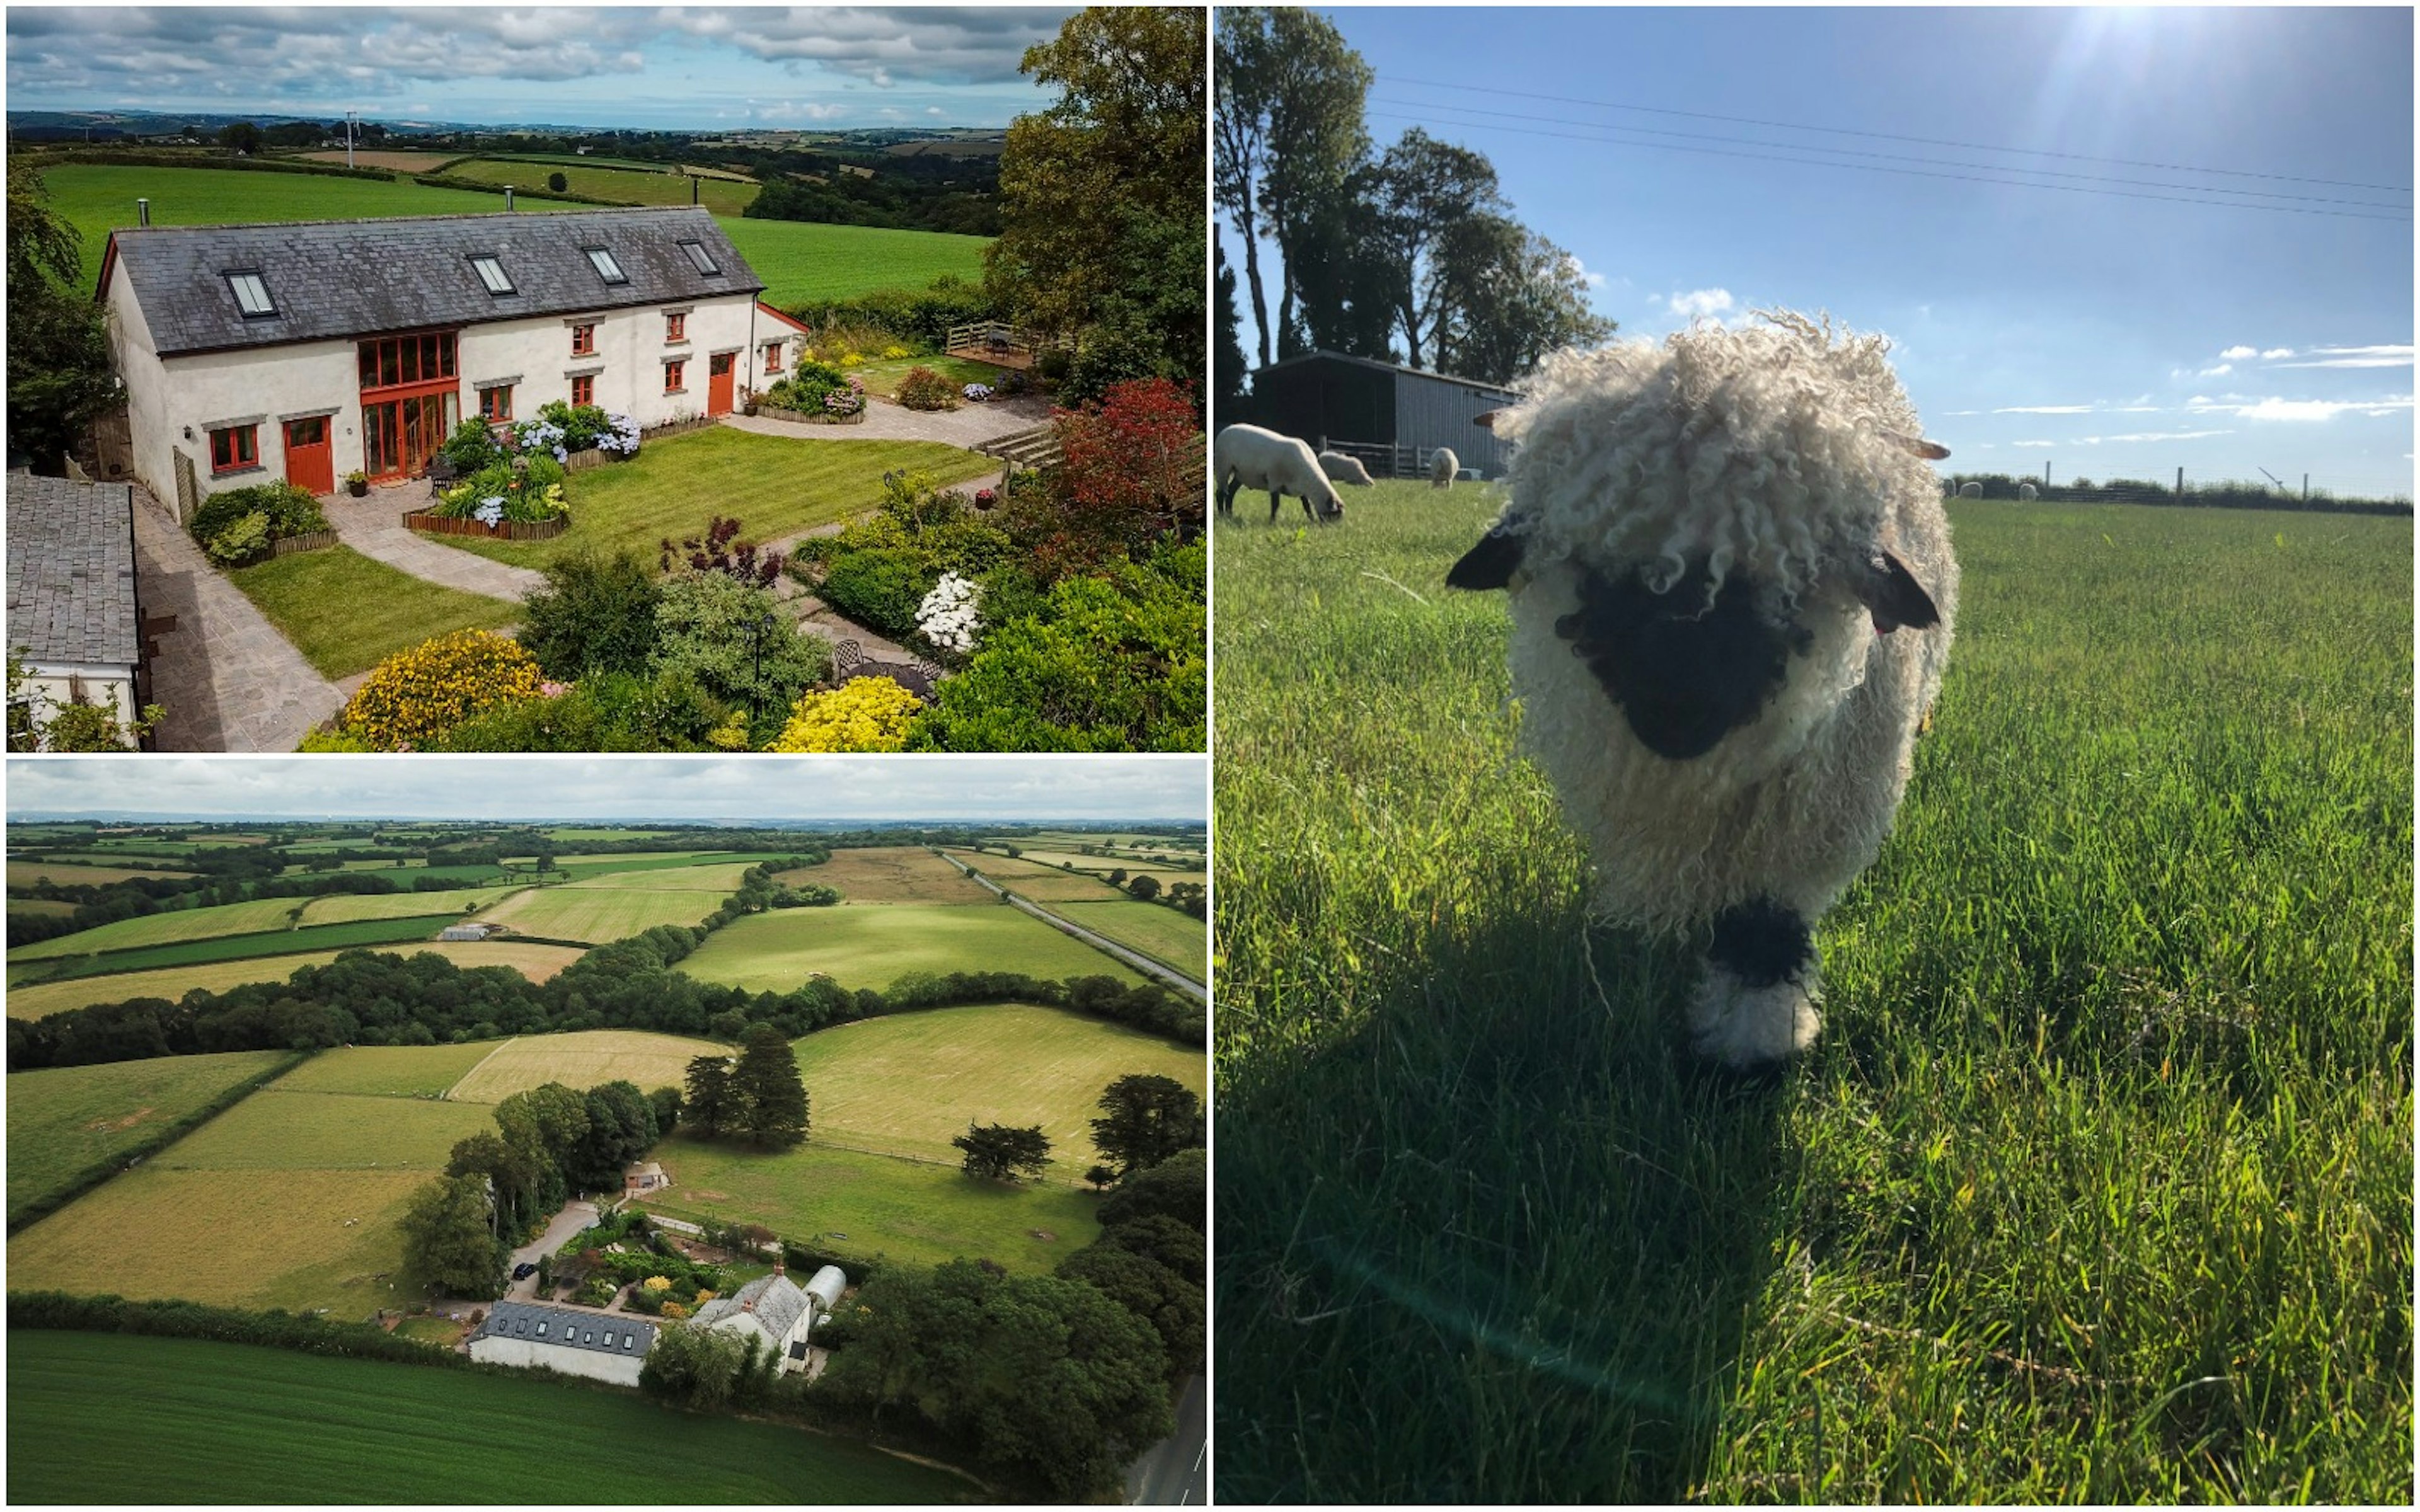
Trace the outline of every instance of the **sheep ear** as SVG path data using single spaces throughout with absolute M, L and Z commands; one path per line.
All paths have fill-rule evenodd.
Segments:
M 1475 591 L 1505 588 L 1520 564 L 1524 549 L 1524 538 L 1503 522 L 1494 527 L 1450 569 L 1446 581 L 1449 587 Z
M 1937 606 L 1900 559 L 1886 550 L 1876 553 L 1857 577 L 1854 592 L 1860 602 L 1870 611 L 1876 631 L 1885 635 L 1899 627 L 1930 628 L 1941 621 Z
M 1500 409 L 1484 412 L 1475 417 L 1473 423 L 1481 428 L 1493 431 L 1497 420 L 1510 410 Z
M 1880 433 L 1893 444 L 1917 457 L 1927 460 L 1945 460 L 1951 455 L 1948 449 L 1930 440 L 1913 438 L 1892 431 L 1885 430 Z

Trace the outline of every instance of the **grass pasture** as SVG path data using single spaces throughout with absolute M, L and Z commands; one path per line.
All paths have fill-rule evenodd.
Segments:
M 729 1055 L 731 1047 L 715 1041 L 643 1031 L 594 1030 L 520 1037 L 499 1045 L 494 1044 L 445 1091 L 449 1102 L 495 1104 L 515 1093 L 555 1081 L 581 1090 L 613 1080 L 629 1080 L 645 1091 L 661 1087 L 681 1087 L 689 1061 L 704 1055 Z
M 848 904 L 927 903 L 992 903 L 994 895 L 937 855 L 921 846 L 838 848 L 823 865 L 778 874 L 781 881 L 796 885 L 825 885 L 838 889 Z
M 479 914 L 480 920 L 504 925 L 525 935 L 600 944 L 628 937 L 659 924 L 694 925 L 718 909 L 730 891 L 553 887 L 520 890 Z
M 142 868 L 125 868 L 10 859 L 7 864 L 7 887 L 12 889 L 29 887 L 45 877 L 58 886 L 104 886 L 132 879 L 157 878 L 188 875 L 186 872 Z
M 533 189 L 548 189 L 551 173 L 565 174 L 568 193 L 621 204 L 653 206 L 689 206 L 691 202 L 691 179 L 667 172 L 662 168 L 623 168 L 588 162 L 543 162 L 483 158 L 458 162 L 445 171 L 447 176 Z M 739 217 L 762 187 L 756 181 L 721 177 L 701 177 L 695 182 L 700 203 L 717 216 Z
M 430 639 L 460 629 L 503 629 L 520 619 L 520 605 L 431 583 L 339 545 L 318 550 L 295 553 L 228 572 L 227 576 L 322 675 L 339 680 L 368 670 L 384 658 Z
M 1964 582 L 1956 652 L 1893 837 L 1822 926 L 1828 1026 L 1807 1057 L 1774 1075 L 1743 1081 L 1695 1065 L 1680 1042 L 1688 952 L 1586 922 L 1583 857 L 1541 775 L 1514 755 L 1499 595 L 1449 594 L 1441 579 L 1496 507 L 1489 494 L 1387 484 L 1340 530 L 1222 526 L 1218 551 L 1218 1486 L 1223 1502 L 2404 1502 L 2412 1491 L 2412 522 L 2164 508 L 1952 505 Z
M 10 988 L 6 997 L 8 1017 L 32 1019 L 76 1008 L 148 996 L 177 1000 L 194 988 L 217 993 L 250 982 L 283 982 L 302 967 L 327 965 L 343 953 L 332 949 L 297 954 L 264 956 L 143 971 L 106 974 Z M 535 981 L 544 981 L 584 952 L 580 948 L 491 940 L 481 942 L 429 943 L 390 948 L 397 954 L 442 954 L 460 967 L 508 965 Z
M 7 1200 L 11 1220 L 29 1204 L 68 1190 L 72 1180 L 98 1163 L 132 1149 L 253 1077 L 266 1074 L 287 1057 L 280 1051 L 251 1051 L 161 1057 L 11 1073 L 7 1085 Z
M 611 1466 L 615 1496 L 651 1504 L 930 1504 L 982 1497 L 970 1481 L 847 1440 L 732 1416 L 675 1412 L 639 1395 L 515 1374 L 484 1374 L 204 1340 L 22 1330 L 9 1335 L 8 1499 L 13 1503 L 153 1504 L 539 1504 L 562 1499 L 566 1466 Z M 465 1453 L 465 1427 L 476 1424 L 477 1453 Z
M 1202 983 L 1207 980 L 1209 936 L 1207 922 L 1187 916 L 1171 907 L 1140 902 L 1069 903 L 1055 911 L 1071 923 L 1093 932 L 1171 966 Z
M 924 288 L 946 273 L 978 285 L 984 276 L 983 255 L 988 238 L 815 223 L 725 217 L 718 223 L 768 286 L 762 298 L 779 307 L 816 301 L 847 299 L 881 288 Z
M 726 894 L 738 889 L 745 872 L 757 863 L 751 861 L 704 862 L 681 867 L 600 872 L 579 875 L 564 886 L 568 889 L 712 891 Z
M 381 894 L 336 894 L 312 900 L 303 910 L 301 920 L 304 926 L 382 918 L 427 917 L 452 913 L 466 913 L 489 904 L 509 894 L 514 888 L 501 887 L 425 892 L 399 892 Z
M 459 916 L 442 916 L 359 920 L 252 934 L 223 936 L 116 951 L 98 956 L 10 964 L 11 983 L 51 981 L 77 976 L 101 977 L 184 965 L 322 950 L 389 946 L 411 946 L 432 941 L 437 932 Z
M 424 1176 L 442 1171 L 453 1144 L 491 1126 L 488 1110 L 471 1105 L 373 1093 L 309 1092 L 288 1089 L 281 1083 L 248 1098 L 152 1159 L 150 1165 L 165 1170 L 292 1170 L 296 1171 L 415 1170 Z
M 13 915 L 63 918 L 72 916 L 79 905 L 67 901 L 12 897 L 8 900 L 7 912 Z
M 494 1041 L 419 1046 L 349 1045 L 322 1051 L 272 1084 L 272 1089 L 281 1093 L 313 1093 L 437 1099 L 498 1047 Z
M 1140 980 L 1124 964 L 1012 907 L 895 904 L 878 908 L 806 908 L 779 910 L 740 919 L 720 930 L 679 965 L 680 972 L 699 980 L 721 982 L 753 991 L 788 992 L 820 971 L 845 987 L 885 988 L 907 972 L 1016 971 L 1046 979 L 1104 974 L 1130 981 Z
M 274 898 L 157 913 L 117 921 L 10 950 L 7 959 L 17 962 L 82 955 L 287 929 L 306 900 L 296 898 Z

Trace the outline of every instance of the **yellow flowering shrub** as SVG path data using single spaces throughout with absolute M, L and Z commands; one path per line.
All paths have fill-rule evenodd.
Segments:
M 921 700 L 890 677 L 860 677 L 836 689 L 808 693 L 799 699 L 782 733 L 767 749 L 779 753 L 896 751 L 903 748 L 909 724 L 922 706 Z
M 661 1305 L 660 1316 L 670 1319 L 686 1319 L 691 1316 L 690 1309 L 676 1302 L 667 1301 Z
M 713 1300 L 717 1297 L 718 1293 L 711 1288 L 700 1288 L 696 1294 L 694 1301 L 696 1305 L 701 1306 Z
M 665 1276 L 654 1276 L 646 1278 L 642 1284 L 644 1290 L 659 1293 L 671 1290 L 672 1282 Z
M 865 360 L 861 354 L 854 351 L 850 351 L 844 354 L 839 361 L 838 365 L 844 368 L 853 367 L 863 363 Z
M 707 743 L 720 749 L 741 751 L 749 749 L 749 735 L 744 713 L 735 712 L 721 723 L 708 732 L 706 737 Z
M 906 358 L 911 355 L 908 348 L 897 345 L 892 345 L 883 349 L 881 355 L 884 360 L 897 360 Z
M 536 658 L 512 640 L 486 631 L 463 630 L 431 640 L 381 661 L 342 711 L 340 728 L 380 749 L 398 749 L 443 734 L 476 715 L 501 704 L 539 697 L 542 675 Z

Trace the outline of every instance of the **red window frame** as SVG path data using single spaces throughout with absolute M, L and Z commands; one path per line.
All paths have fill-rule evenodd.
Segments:
M 685 392 L 685 359 L 675 359 L 664 363 L 665 378 L 665 393 L 670 393 Z
M 570 378 L 571 402 L 575 408 L 594 404 L 594 375 L 582 375 Z
M 457 337 L 451 331 L 407 336 L 366 339 L 357 343 L 357 368 L 361 390 L 365 393 L 421 386 L 449 386 L 457 379 Z
M 493 423 L 510 421 L 513 417 L 511 401 L 514 385 L 506 384 L 486 388 L 479 391 L 479 407 L 482 419 Z
M 687 340 L 685 333 L 686 312 L 667 314 L 666 342 L 671 344 Z
M 257 424 L 210 430 L 209 435 L 211 453 L 211 470 L 214 475 L 258 467 Z
M 595 338 L 596 325 L 592 324 L 575 324 L 572 328 L 572 340 L 571 354 L 575 356 L 592 355 L 595 351 Z
M 783 343 L 778 341 L 766 344 L 766 352 L 765 374 L 769 375 L 779 375 L 782 370 L 781 358 Z

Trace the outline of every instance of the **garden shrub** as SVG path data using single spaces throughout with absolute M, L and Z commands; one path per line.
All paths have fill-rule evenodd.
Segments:
M 563 401 L 551 401 L 541 406 L 536 416 L 515 425 L 516 445 L 524 453 L 551 453 L 559 462 L 571 453 L 594 448 L 625 456 L 635 454 L 641 441 L 636 422 L 626 416 L 613 416 L 597 405 L 572 406 Z
M 1113 384 L 1097 403 L 1055 411 L 1052 422 L 1063 454 L 1061 465 L 1050 476 L 1048 491 L 1058 516 L 1052 540 L 1041 544 L 1044 560 L 1097 561 L 1112 553 L 1140 557 L 1161 534 L 1198 532 L 1202 521 L 1202 438 L 1187 389 L 1161 378 Z
M 496 707 L 461 724 L 426 748 L 452 752 L 544 752 L 693 751 L 708 748 L 711 733 L 734 715 L 686 673 L 667 672 L 652 677 L 609 672 L 590 676 L 557 696 L 517 702 Z
M 768 737 L 801 690 L 821 678 L 829 662 L 829 649 L 819 638 L 801 632 L 769 590 L 746 584 L 721 573 L 689 571 L 666 580 L 657 609 L 659 641 L 652 664 L 657 671 L 685 671 L 715 698 L 752 716 L 751 722 L 768 721 Z
M 849 551 L 833 559 L 817 594 L 845 616 L 890 638 L 901 640 L 916 632 L 915 612 L 939 574 L 928 568 L 922 554 L 905 548 L 875 548 Z
M 363 736 L 350 731 L 339 729 L 316 728 L 306 733 L 297 748 L 300 753 L 367 753 L 376 748 Z
M 896 751 L 903 748 L 910 721 L 923 705 L 918 697 L 889 677 L 859 677 L 833 690 L 806 693 L 798 702 L 779 737 L 767 749 L 779 753 Z
M 568 513 L 566 499 L 568 474 L 565 465 L 542 450 L 520 456 L 494 461 L 439 494 L 441 501 L 432 513 L 450 518 L 476 518 L 491 525 L 502 522 L 535 523 Z
M 240 517 L 208 541 L 205 546 L 206 556 L 220 566 L 234 566 L 248 563 L 270 548 L 269 518 L 264 512 L 255 511 Z
M 205 498 L 187 525 L 192 537 L 208 549 L 209 544 L 249 515 L 262 516 L 268 542 L 330 530 L 329 523 L 315 496 L 297 486 L 281 481 L 220 491 Z
M 445 459 L 459 476 L 467 477 L 506 458 L 506 449 L 495 437 L 486 421 L 474 417 L 462 419 L 438 450 L 438 455 Z
M 958 407 L 957 392 L 947 378 L 928 367 L 920 365 L 909 369 L 900 381 L 897 393 L 898 402 L 908 409 L 928 411 L 953 409 Z
M 383 751 L 410 748 L 442 736 L 473 717 L 496 705 L 539 696 L 541 677 L 537 660 L 513 640 L 487 631 L 463 630 L 429 640 L 381 661 L 346 706 L 339 719 L 341 727 Z
M 533 654 L 548 676 L 567 682 L 604 672 L 636 673 L 644 671 L 659 641 L 655 612 L 661 594 L 652 576 L 633 553 L 623 549 L 608 561 L 586 549 L 544 567 L 547 585 L 526 596 L 520 642 Z
M 1063 404 L 1078 405 L 1103 400 L 1112 388 L 1122 383 L 1156 378 L 1163 374 L 1160 343 L 1144 325 L 1131 318 L 1099 324 L 1087 332 L 1059 381 L 1058 397 Z

